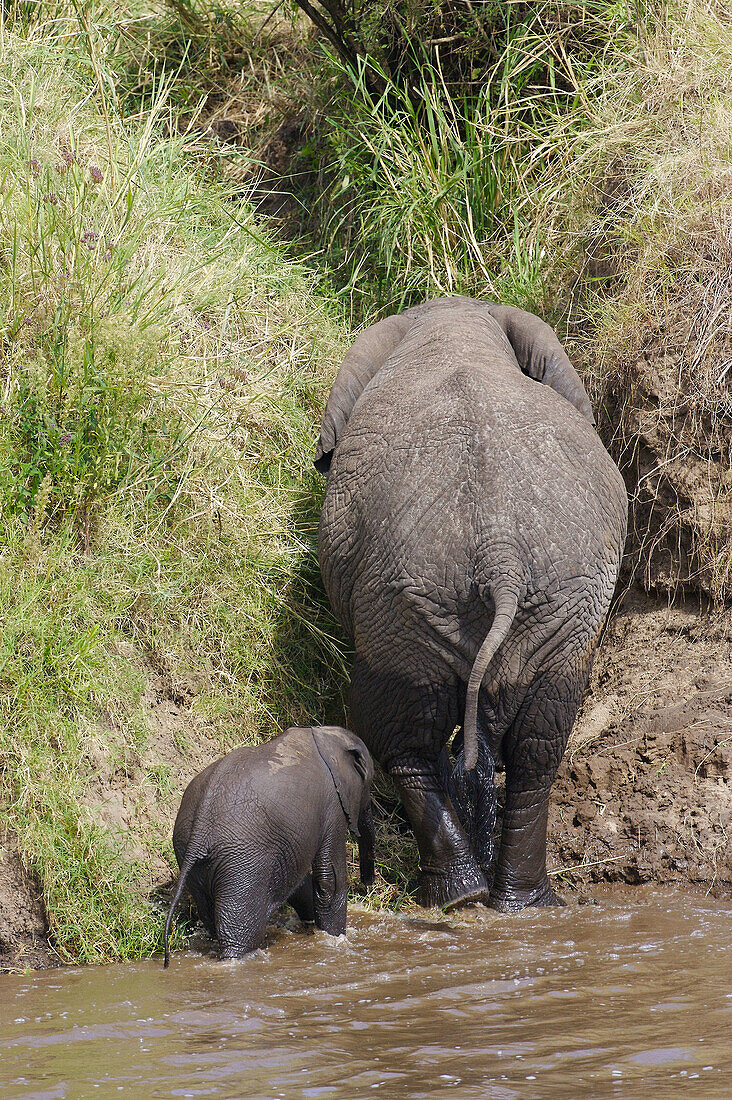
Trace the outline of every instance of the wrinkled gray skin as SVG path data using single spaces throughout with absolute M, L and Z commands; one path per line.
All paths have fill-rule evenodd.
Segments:
M 627 499 L 622 477 L 598 438 L 585 390 L 551 328 L 532 315 L 511 307 L 454 298 L 432 301 L 373 325 L 358 338 L 340 368 L 323 419 L 315 466 L 328 475 L 319 534 L 319 561 L 332 608 L 353 639 L 355 658 L 351 681 L 351 724 L 398 785 L 419 845 L 421 870 L 417 899 L 423 905 L 449 906 L 478 898 L 503 911 L 557 903 L 545 872 L 548 795 L 588 679 L 594 647 L 614 589 L 626 531 Z M 500 850 L 494 862 L 492 831 L 495 820 L 494 767 L 506 767 L 506 796 Z M 446 746 L 456 728 L 457 763 L 453 771 Z
M 373 763 L 363 741 L 342 727 L 293 727 L 264 745 L 236 749 L 198 774 L 185 790 L 174 828 L 173 843 L 181 874 L 168 913 L 165 931 L 165 967 L 169 963 L 168 940 L 173 911 L 186 884 L 208 933 L 219 940 L 221 958 L 239 958 L 262 944 L 268 917 L 288 900 L 301 918 L 334 935 L 345 932 L 347 887 L 346 836 L 348 829 L 358 838 L 361 880 L 368 885 L 374 878 L 373 828 L 370 797 Z

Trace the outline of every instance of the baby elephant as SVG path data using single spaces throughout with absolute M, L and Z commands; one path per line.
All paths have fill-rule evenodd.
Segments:
M 361 880 L 368 886 L 374 877 L 374 838 L 370 798 L 373 764 L 367 748 L 359 738 L 342 727 L 293 727 L 266 744 L 236 749 L 198 774 L 184 792 L 173 833 L 173 845 L 180 869 L 179 880 L 166 918 L 164 967 L 169 965 L 168 939 L 173 913 L 186 883 L 199 915 L 209 934 L 219 939 L 221 959 L 239 958 L 263 943 L 267 919 L 287 900 L 303 920 L 314 920 L 317 927 L 334 935 L 345 932 L 347 887 L 346 834 L 349 829 L 358 839 Z

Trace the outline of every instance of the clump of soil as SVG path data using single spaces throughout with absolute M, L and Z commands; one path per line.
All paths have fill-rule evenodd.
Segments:
M 60 962 L 49 944 L 47 934 L 47 924 L 40 891 L 33 879 L 25 870 L 20 860 L 12 837 L 8 836 L 0 844 L 0 971 L 53 966 Z
M 565 875 L 565 882 L 686 883 L 720 894 L 732 887 L 732 614 L 704 613 L 691 601 L 671 608 L 636 594 L 628 595 L 610 623 L 595 662 L 590 693 L 580 714 L 552 794 L 549 829 L 550 869 L 586 867 L 586 871 Z

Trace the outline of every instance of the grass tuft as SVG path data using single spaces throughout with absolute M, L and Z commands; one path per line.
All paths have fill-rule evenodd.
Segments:
M 359 313 L 373 309 L 397 309 L 430 296 L 458 293 L 500 299 L 545 312 L 557 308 L 555 288 L 551 284 L 556 262 L 548 243 L 552 227 L 542 215 L 554 192 L 567 188 L 567 163 L 597 123 L 597 112 L 608 85 L 629 67 L 636 44 L 623 14 L 612 4 L 546 4 L 530 7 L 510 3 L 493 10 L 489 50 L 476 40 L 474 64 L 481 63 L 480 78 L 452 83 L 442 69 L 439 52 L 415 44 L 411 67 L 416 75 L 406 85 L 391 78 L 373 58 L 361 59 L 355 67 L 331 57 L 329 63 L 337 78 L 336 93 L 326 108 L 324 173 L 329 185 L 320 198 L 325 254 L 340 285 Z M 573 198 L 578 205 L 591 181 L 574 182 Z

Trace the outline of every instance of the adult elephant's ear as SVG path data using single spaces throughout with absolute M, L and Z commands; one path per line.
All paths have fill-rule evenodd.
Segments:
M 340 727 L 312 727 L 312 733 L 317 751 L 331 775 L 337 795 L 352 834 L 360 838 L 360 817 L 365 797 L 373 775 L 373 764 L 367 749 L 359 739 Z
M 520 367 L 524 373 L 558 392 L 572 404 L 594 425 L 595 420 L 590 402 L 580 379 L 552 328 L 535 315 L 514 307 L 490 303 L 487 307 L 491 315 L 503 329 L 513 349 Z
M 357 339 L 343 360 L 330 393 L 322 421 L 314 464 L 320 472 L 325 473 L 329 470 L 334 450 L 342 435 L 355 404 L 362 392 L 400 342 L 411 324 L 411 318 L 404 314 L 390 316 L 367 328 Z

